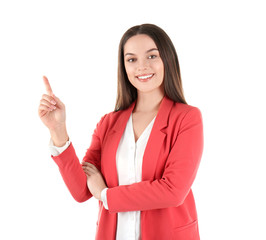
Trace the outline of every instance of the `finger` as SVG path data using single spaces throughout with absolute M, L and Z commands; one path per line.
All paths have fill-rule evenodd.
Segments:
M 82 166 L 83 171 L 89 172 L 88 171 L 90 170 L 86 168 L 88 167 L 84 167 Z
M 57 105 L 56 104 L 55 98 L 50 96 L 51 95 L 43 94 L 42 97 L 42 99 L 44 99 L 49 102 L 53 104 L 53 105 Z
M 56 104 L 53 104 L 49 101 L 45 100 L 47 99 L 41 99 L 40 102 L 40 104 L 45 105 L 52 109 L 54 109 L 55 105 Z
M 41 118 L 45 115 L 48 114 L 46 113 L 51 111 L 44 108 L 40 107 L 38 109 L 38 114 Z
M 88 171 L 92 172 L 96 171 L 94 169 L 89 166 L 82 166 L 82 168 Z
M 85 174 L 87 178 L 87 179 L 91 176 L 89 174 L 85 172 Z
M 56 96 L 55 97 L 54 93 L 52 93 L 52 97 L 56 103 L 58 107 L 58 108 L 63 109 L 65 106 L 63 102 Z
M 89 176 L 90 176 L 90 173 L 86 170 L 84 170 L 84 173 Z
M 55 109 L 51 108 L 46 105 L 41 104 L 39 107 L 39 110 L 44 110 L 49 112 L 55 110 L 56 108 Z
M 88 176 L 94 175 L 86 169 L 85 168 L 84 173 Z
M 94 173 L 98 173 L 99 171 L 96 167 L 92 165 L 93 166 L 88 165 L 87 166 L 83 166 L 88 169 L 89 169 L 90 172 Z
M 90 174 L 94 174 L 98 172 L 99 171 L 97 171 L 89 166 L 83 166 L 81 167 L 90 173 Z
M 82 165 L 88 165 L 88 162 L 84 161 L 82 161 Z
M 53 92 L 49 82 L 46 76 L 43 76 L 43 80 L 46 88 L 47 93 L 51 96 L 53 95 Z
M 54 95 L 54 93 L 52 93 L 52 96 L 45 94 L 42 95 L 42 98 L 48 101 L 54 105 L 55 105 L 60 109 L 64 109 L 64 105 L 59 98 Z
M 93 168 L 97 169 L 95 165 L 91 163 L 87 162 L 85 162 L 85 161 L 81 163 L 85 166 L 89 166 Z

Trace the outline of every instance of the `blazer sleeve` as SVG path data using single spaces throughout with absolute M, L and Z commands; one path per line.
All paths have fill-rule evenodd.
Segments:
M 128 185 L 114 187 L 107 190 L 107 197 L 108 207 L 110 212 L 139 211 L 172 207 L 177 207 L 183 203 L 190 190 L 198 169 L 203 150 L 203 131 L 202 116 L 200 110 L 194 107 L 187 112 L 182 121 L 180 126 L 178 135 L 166 161 L 165 167 L 162 178 L 151 181 L 144 181 Z
M 92 195 L 89 190 L 87 186 L 87 178 L 84 172 L 77 156 L 74 148 L 72 142 L 71 142 L 68 148 L 63 152 L 60 155 L 56 156 L 51 155 L 52 158 L 58 166 L 62 177 L 66 185 L 74 199 L 78 202 L 83 202 L 87 200 L 92 197 Z M 101 129 L 102 123 L 106 115 L 105 114 L 97 124 L 92 136 L 90 147 L 87 150 L 83 160 L 91 163 L 95 165 L 99 170 L 101 155 L 101 143 L 99 135 Z

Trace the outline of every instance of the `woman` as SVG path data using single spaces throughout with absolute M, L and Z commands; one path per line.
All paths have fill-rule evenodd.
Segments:
M 170 39 L 164 31 L 156 25 L 148 24 L 131 27 L 122 37 L 119 47 L 118 76 L 118 89 L 115 110 L 103 116 L 97 125 L 92 136 L 91 144 L 86 153 L 81 165 L 76 155 L 73 145 L 70 141 L 66 130 L 65 117 L 65 106 L 53 93 L 47 78 L 43 77 L 48 94 L 44 94 L 39 107 L 39 117 L 49 129 L 51 134 L 50 142 L 53 159 L 59 167 L 62 176 L 73 197 L 79 202 L 84 202 L 93 196 L 99 200 L 99 213 L 98 217 L 96 239 L 132 239 L 153 240 L 157 239 L 198 240 L 199 236 L 196 207 L 191 189 L 201 159 L 203 148 L 203 129 L 201 111 L 197 108 L 187 104 L 183 94 L 178 58 L 174 47 Z

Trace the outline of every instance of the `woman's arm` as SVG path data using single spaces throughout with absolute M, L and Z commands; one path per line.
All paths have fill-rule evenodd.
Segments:
M 58 156 L 51 156 L 52 158 L 58 166 L 63 179 L 66 185 L 74 199 L 79 202 L 83 202 L 87 200 L 92 197 L 92 195 L 89 190 L 87 186 L 87 177 L 83 170 L 75 151 L 72 142 L 71 142 L 68 148 Z M 96 166 L 99 170 L 101 154 L 101 144 L 99 136 L 99 132 L 101 127 L 102 122 L 106 115 L 104 115 L 99 122 L 96 127 L 92 136 L 90 147 L 88 148 L 84 158 L 83 157 L 83 162 L 89 162 Z
M 137 183 L 109 188 L 107 191 L 107 199 L 108 207 L 110 212 L 138 211 L 163 208 L 180 206 L 182 204 L 190 190 L 198 169 L 203 150 L 203 128 L 201 112 L 198 108 L 195 107 L 187 113 L 182 122 L 178 136 L 166 161 L 164 172 L 162 178 L 152 181 L 144 181 Z

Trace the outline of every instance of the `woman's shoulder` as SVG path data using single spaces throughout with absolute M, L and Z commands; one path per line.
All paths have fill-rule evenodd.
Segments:
M 173 108 L 174 112 L 181 113 L 185 114 L 191 111 L 199 111 L 201 110 L 197 107 L 196 106 L 183 103 L 179 102 L 174 102 L 173 104 Z
M 99 126 L 100 124 L 103 128 L 104 126 L 108 128 L 108 127 L 113 125 L 118 121 L 120 117 L 125 111 L 126 110 L 121 110 L 117 111 L 111 111 L 103 115 L 98 123 Z
M 174 102 L 173 105 L 171 113 L 171 117 L 170 118 L 176 119 L 193 118 L 202 118 L 201 110 L 197 107 L 196 106 L 183 103 L 179 102 Z
M 163 107 L 169 108 L 167 107 L 171 106 L 171 114 L 175 114 L 180 115 L 181 113 L 181 115 L 185 114 L 190 111 L 200 111 L 198 107 L 192 105 L 186 104 L 188 103 L 177 102 L 173 100 L 167 96 L 164 98 Z
M 125 110 L 120 110 L 118 111 L 111 111 L 105 114 L 102 118 L 109 122 L 110 121 L 116 121 L 119 117 Z

